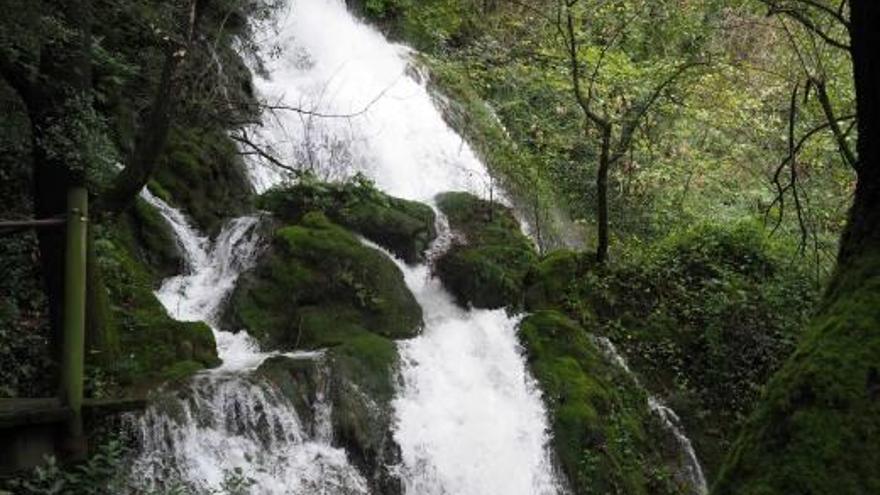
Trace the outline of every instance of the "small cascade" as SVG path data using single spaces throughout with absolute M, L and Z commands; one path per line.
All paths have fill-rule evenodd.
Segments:
M 561 493 L 562 489 L 554 474 L 546 413 L 537 384 L 528 373 L 517 336 L 519 318 L 508 316 L 504 310 L 466 310 L 457 306 L 452 297 L 430 273 L 428 265 L 408 266 L 381 247 L 363 239 L 365 244 L 383 252 L 395 261 L 403 273 L 407 284 L 424 310 L 425 328 L 421 336 L 398 344 L 402 363 L 400 373 L 402 384 L 393 405 L 397 418 L 395 440 L 401 447 L 403 459 L 401 471 L 407 495 L 481 495 L 489 493 L 548 495 Z M 429 255 L 430 259 L 448 248 L 451 235 L 445 217 L 438 212 L 438 236 Z
M 656 415 L 667 430 L 672 433 L 678 445 L 684 460 L 683 472 L 681 473 L 692 489 L 693 495 L 705 495 L 709 492 L 707 482 L 703 470 L 691 441 L 684 432 L 679 416 L 659 399 L 649 393 L 647 401 L 650 411 Z M 644 389 L 637 377 L 631 370 L 626 360 L 611 341 L 603 336 L 593 336 L 594 342 L 604 355 L 627 373 L 638 386 Z
M 197 232 L 182 213 L 145 189 L 141 197 L 157 209 L 171 227 L 187 262 L 187 269 L 183 274 L 166 279 L 156 294 L 172 317 L 185 321 L 205 321 L 212 327 L 223 364 L 217 369 L 200 374 L 184 386 L 156 393 L 145 413 L 133 421 L 140 450 L 132 465 L 132 492 L 184 489 L 200 493 L 222 493 L 232 476 L 241 476 L 253 483 L 251 493 L 271 495 L 290 494 L 312 494 L 359 495 L 368 493 L 365 480 L 348 461 L 346 453 L 332 445 L 331 407 L 320 390 L 314 408 L 315 424 L 310 428 L 303 425 L 293 405 L 270 384 L 249 374 L 267 358 L 281 353 L 262 353 L 253 339 L 244 331 L 235 333 L 219 330 L 217 312 L 241 273 L 252 266 L 260 251 L 259 216 L 247 216 L 234 219 L 226 224 L 214 242 Z M 321 352 L 297 352 L 284 354 L 290 358 L 321 360 Z
M 139 485 L 136 490 L 154 491 L 186 488 L 197 493 L 221 493 L 229 478 L 237 473 L 252 480 L 253 486 L 249 493 L 270 494 L 323 494 L 358 495 L 367 493 L 366 482 L 354 467 L 349 464 L 345 452 L 330 445 L 329 439 L 314 435 L 303 425 L 289 401 L 264 383 L 239 375 L 215 374 L 199 375 L 184 389 L 156 400 L 136 424 L 136 433 L 143 452 L 134 462 L 133 471 Z M 330 428 L 327 415 L 315 415 L 317 422 L 326 424 L 315 425 L 315 430 L 327 432 Z M 318 409 L 326 409 L 330 406 L 319 401 Z

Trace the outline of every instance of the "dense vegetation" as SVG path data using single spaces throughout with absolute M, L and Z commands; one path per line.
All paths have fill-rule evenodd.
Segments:
M 656 395 L 678 412 L 706 470 L 713 494 L 868 493 L 879 492 L 880 313 L 878 113 L 876 52 L 880 9 L 870 1 L 742 0 L 532 0 L 347 0 L 367 22 L 420 50 L 412 62 L 428 69 L 431 87 L 448 123 L 467 139 L 514 201 L 512 207 L 452 190 L 434 199 L 453 232 L 448 250 L 430 257 L 437 215 L 430 206 L 389 196 L 361 176 L 330 184 L 295 169 L 290 183 L 257 196 L 250 187 L 241 155 L 242 130 L 260 121 L 260 103 L 253 91 L 250 70 L 262 68 L 253 30 L 279 3 L 238 0 L 7 1 L 0 27 L 0 218 L 58 216 L 67 186 L 87 186 L 94 205 L 89 232 L 87 396 L 97 398 L 141 395 L 219 364 L 214 336 L 206 323 L 174 321 L 153 293 L 163 278 L 179 273 L 185 262 L 167 223 L 138 193 L 143 188 L 183 210 L 201 231 L 214 236 L 227 219 L 259 209 L 266 246 L 233 291 L 221 319 L 228 328 L 247 328 L 266 351 L 327 349 L 326 369 L 280 355 L 264 362 L 255 374 L 275 385 L 309 423 L 317 397 L 329 389 L 334 434 L 375 492 L 397 494 L 404 490 L 392 467 L 401 456 L 391 436 L 399 340 L 416 336 L 423 326 L 421 310 L 396 264 L 363 238 L 410 264 L 426 262 L 461 306 L 525 313 L 519 329 L 523 352 L 547 404 L 557 462 L 574 493 L 674 494 L 687 490 L 679 454 L 648 403 Z M 0 398 L 54 394 L 59 328 L 63 237 L 3 230 L 0 241 Z M 76 472 L 50 466 L 7 485 L 24 493 L 101 493 L 114 488 L 125 449 L 115 439 Z M 607 351 L 603 338 L 617 345 L 634 370 L 630 375 Z M 248 481 L 231 472 L 228 493 L 247 493 Z M 519 227 L 527 221 L 532 240 Z

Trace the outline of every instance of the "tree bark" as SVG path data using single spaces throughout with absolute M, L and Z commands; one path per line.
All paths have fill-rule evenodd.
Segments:
M 602 131 L 601 153 L 597 173 L 597 222 L 598 238 L 596 255 L 596 259 L 599 264 L 603 263 L 607 260 L 609 245 L 609 224 L 608 201 L 608 175 L 610 164 L 611 130 L 611 126 L 603 126 Z
M 842 238 L 838 261 L 842 265 L 846 265 L 853 259 L 869 251 L 880 249 L 880 58 L 876 55 L 880 44 L 880 3 L 875 0 L 851 0 L 851 50 L 853 63 L 858 121 L 858 133 L 856 170 L 858 181 L 853 205 L 850 212 L 848 225 Z

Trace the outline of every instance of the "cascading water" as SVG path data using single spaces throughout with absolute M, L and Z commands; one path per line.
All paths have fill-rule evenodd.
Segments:
M 138 423 L 143 450 L 135 464 L 136 477 L 149 489 L 174 478 L 199 489 L 217 490 L 228 472 L 238 469 L 257 481 L 256 493 L 364 493 L 366 484 L 341 451 L 331 446 L 329 425 L 317 426 L 309 436 L 289 402 L 247 374 L 265 359 L 245 332 L 234 334 L 217 330 L 216 313 L 241 272 L 250 266 L 258 250 L 257 216 L 231 220 L 213 243 L 193 230 L 180 213 L 145 191 L 144 196 L 171 224 L 189 264 L 188 273 L 165 280 L 157 295 L 173 317 L 207 322 L 215 328 L 222 368 L 196 377 L 186 390 L 165 401 L 156 401 Z M 259 90 L 270 101 L 326 115 L 360 114 L 350 118 L 321 118 L 293 113 L 275 115 L 261 137 L 292 162 L 304 163 L 322 177 L 341 177 L 360 171 L 396 196 L 429 201 L 439 192 L 458 189 L 481 193 L 488 183 L 488 175 L 467 144 L 446 125 L 422 82 L 412 78 L 408 49 L 388 43 L 381 35 L 354 19 L 338 0 L 297 0 L 276 41 L 285 53 L 270 64 L 271 81 L 260 81 Z M 527 372 L 515 337 L 516 320 L 499 311 L 468 311 L 455 307 L 451 297 L 429 276 L 427 267 L 402 266 L 407 282 L 423 307 L 426 320 L 425 335 L 400 345 L 402 386 L 394 405 L 398 423 L 394 435 L 402 450 L 403 465 L 397 469 L 409 494 L 558 493 L 548 456 L 547 422 L 539 394 Z M 280 178 L 256 166 L 255 187 L 263 190 Z M 329 418 L 326 404 L 321 411 L 315 418 Z
M 140 453 L 133 462 L 131 481 L 134 494 L 144 490 L 185 488 L 196 492 L 217 493 L 236 474 L 253 481 L 252 493 L 264 494 L 319 494 L 359 495 L 367 493 L 366 481 L 349 462 L 344 451 L 331 445 L 328 405 L 318 393 L 314 425 L 310 429 L 303 424 L 292 404 L 275 389 L 248 373 L 274 353 L 260 353 L 257 345 L 245 331 L 234 333 L 219 330 L 217 324 L 218 309 L 242 272 L 251 266 L 259 251 L 258 216 L 246 216 L 229 221 L 214 242 L 196 232 L 181 213 L 145 189 L 141 196 L 159 211 L 172 228 L 187 262 L 187 273 L 166 279 L 156 294 L 171 316 L 184 321 L 205 321 L 211 325 L 218 345 L 218 353 L 223 363 L 218 369 L 196 376 L 185 388 L 169 391 L 154 398 L 146 413 L 135 421 Z M 290 358 L 321 359 L 321 353 L 286 353 Z
M 437 193 L 464 189 L 483 196 L 490 186 L 490 177 L 469 146 L 444 122 L 423 80 L 412 67 L 408 48 L 388 43 L 378 32 L 355 19 L 340 0 L 297 0 L 280 29 L 277 45 L 287 47 L 287 54 L 269 64 L 272 80 L 257 84 L 264 98 L 278 106 L 297 107 L 310 113 L 276 112 L 261 138 L 281 155 L 303 164 L 324 178 L 336 178 L 359 172 L 373 179 L 382 190 L 400 197 L 430 202 Z M 538 391 L 526 371 L 516 336 L 517 319 L 508 317 L 503 311 L 469 311 L 458 308 L 425 266 L 409 267 L 399 263 L 409 287 L 423 307 L 426 326 L 422 336 L 400 344 L 402 384 L 394 404 L 398 424 L 393 438 L 401 446 L 403 461 L 400 471 L 407 493 L 423 495 L 442 494 L 546 494 L 559 492 L 549 459 L 546 415 Z M 445 249 L 443 235 L 434 249 Z
M 671 432 L 679 446 L 682 456 L 682 470 L 680 474 L 691 488 L 694 495 L 705 495 L 709 492 L 707 482 L 701 465 L 691 442 L 682 429 L 680 419 L 676 413 L 655 396 L 648 394 L 648 408 L 656 415 L 667 430 Z M 614 344 L 608 338 L 601 336 L 596 336 L 593 340 L 606 357 L 626 372 L 637 385 L 641 386 L 640 382 Z
M 318 399 L 312 427 L 305 426 L 288 400 L 250 372 L 268 357 L 245 332 L 222 332 L 216 314 L 241 273 L 251 266 L 260 249 L 258 216 L 232 219 L 213 242 L 197 233 L 179 212 L 145 191 L 144 198 L 159 210 L 173 228 L 188 263 L 188 272 L 164 281 L 157 295 L 173 317 L 208 322 L 214 329 L 223 366 L 199 375 L 183 390 L 177 390 L 154 402 L 137 423 L 143 449 L 134 466 L 135 490 L 167 486 L 171 479 L 201 490 L 220 490 L 225 476 L 237 469 L 255 481 L 254 494 L 367 494 L 365 478 L 350 464 L 343 450 L 333 447 L 328 403 Z M 294 0 L 279 26 L 277 39 L 264 40 L 266 47 L 281 47 L 281 55 L 267 62 L 271 80 L 257 80 L 257 89 L 269 105 L 303 111 L 277 110 L 254 138 L 286 163 L 301 164 L 323 178 L 340 178 L 360 171 L 392 195 L 431 203 L 436 193 L 463 189 L 485 197 L 491 184 L 488 173 L 467 144 L 447 126 L 403 46 L 388 43 L 378 32 L 356 20 L 339 0 Z M 421 336 L 398 344 L 401 356 L 400 385 L 393 403 L 395 418 L 394 439 L 401 448 L 402 465 L 394 467 L 409 495 L 557 494 L 563 491 L 552 470 L 546 414 L 535 383 L 528 373 L 516 336 L 517 319 L 498 311 L 459 309 L 424 265 L 414 267 L 398 262 L 408 285 L 423 308 L 426 328 Z M 260 192 L 284 179 L 279 173 L 250 164 L 255 188 Z M 441 235 L 433 249 L 440 252 L 448 246 L 448 235 Z M 438 231 L 449 234 L 441 215 Z M 321 361 L 321 354 L 296 355 Z

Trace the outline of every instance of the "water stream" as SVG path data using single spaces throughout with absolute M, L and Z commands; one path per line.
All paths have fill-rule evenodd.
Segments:
M 231 219 L 214 241 L 196 231 L 180 212 L 144 190 L 143 196 L 171 225 L 188 264 L 184 274 L 166 279 L 156 294 L 173 318 L 207 322 L 214 330 L 222 367 L 198 375 L 184 388 L 165 392 L 136 423 L 143 450 L 134 463 L 134 492 L 183 484 L 204 491 L 221 490 L 229 474 L 238 471 L 257 481 L 251 492 L 259 494 L 367 494 L 367 484 L 333 440 L 328 421 L 330 405 L 319 401 L 316 428 L 306 428 L 289 401 L 251 373 L 268 357 L 244 331 L 232 333 L 220 327 L 218 313 L 240 274 L 252 266 L 261 249 L 259 215 Z M 266 47 L 281 47 L 280 54 L 266 63 L 272 79 L 256 81 L 260 96 L 276 106 L 295 107 L 309 112 L 279 111 L 267 116 L 265 127 L 254 131 L 255 138 L 286 162 L 304 165 L 323 178 L 336 179 L 362 173 L 391 195 L 432 203 L 435 194 L 456 189 L 487 196 L 490 176 L 469 146 L 446 124 L 428 92 L 423 76 L 412 67 L 410 49 L 390 42 L 349 14 L 341 0 L 295 0 L 281 16 L 275 37 L 265 40 Z M 427 265 L 409 266 L 397 261 L 407 283 L 424 310 L 425 327 L 421 336 L 398 344 L 401 357 L 400 382 L 393 404 L 395 417 L 394 438 L 401 448 L 402 464 L 396 467 L 408 495 L 549 495 L 563 492 L 550 460 L 547 416 L 538 390 L 526 367 L 515 332 L 519 319 L 498 311 L 460 309 L 429 272 Z M 261 191 L 285 178 L 269 168 L 250 165 L 255 188 Z M 448 245 L 448 227 L 438 218 L 440 236 L 432 249 L 440 251 Z M 293 356 L 321 361 L 322 353 L 297 353 Z

